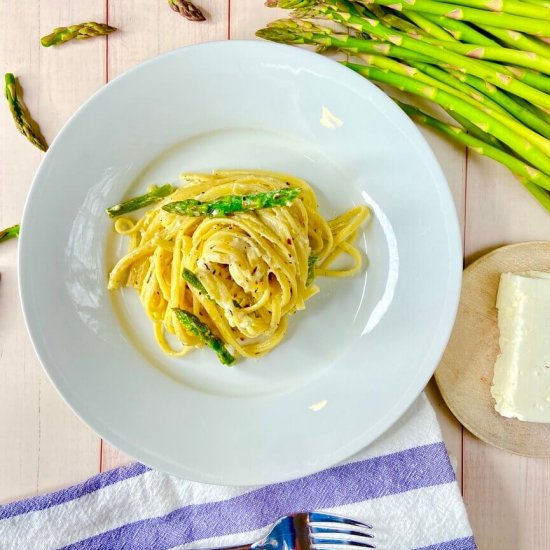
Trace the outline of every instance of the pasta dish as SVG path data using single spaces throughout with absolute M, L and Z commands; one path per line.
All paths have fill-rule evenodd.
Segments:
M 303 179 L 271 171 L 215 171 L 211 174 L 182 174 L 182 187 L 167 185 L 151 189 L 149 193 L 109 208 L 107 212 L 116 219 L 114 225 L 116 232 L 129 238 L 128 252 L 118 262 L 109 275 L 109 290 L 125 286 L 135 288 L 147 315 L 153 323 L 155 337 L 161 349 L 169 355 L 182 356 L 198 346 L 209 345 L 224 364 L 233 364 L 235 357 L 256 358 L 267 353 L 280 343 L 285 334 L 289 315 L 305 308 L 305 302 L 320 290 L 315 281 L 317 277 L 351 277 L 361 269 L 361 254 L 354 244 L 359 228 L 371 212 L 362 204 L 327 222 L 320 213 L 314 191 Z M 127 212 L 153 204 L 136 222 L 126 216 Z M 335 268 L 332 263 L 342 254 L 348 257 L 345 267 Z

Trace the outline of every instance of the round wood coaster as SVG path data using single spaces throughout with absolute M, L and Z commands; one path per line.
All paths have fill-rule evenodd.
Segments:
M 520 243 L 500 248 L 484 256 L 464 270 L 461 299 L 455 325 L 447 348 L 435 375 L 436 382 L 444 400 L 457 419 L 471 432 L 483 441 L 516 454 L 535 457 L 550 457 L 550 424 L 524 422 L 503 417 L 495 411 L 490 389 L 492 383 L 494 363 L 499 353 L 499 335 L 496 305 L 496 297 L 501 273 L 534 270 L 550 272 L 550 241 Z

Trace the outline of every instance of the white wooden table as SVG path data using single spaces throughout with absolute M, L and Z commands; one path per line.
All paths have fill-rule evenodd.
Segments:
M 0 4 L 0 60 L 2 72 L 12 72 L 20 77 L 27 103 L 50 143 L 71 114 L 94 92 L 111 79 L 144 60 L 171 49 L 193 43 L 215 40 L 253 38 L 254 31 L 276 14 L 263 6 L 263 0 L 196 0 L 208 15 L 208 23 L 189 23 L 169 9 L 165 0 L 88 0 L 84 2 L 64 2 L 60 0 L 3 0 Z M 127 461 L 127 457 L 106 445 L 69 410 L 43 373 L 27 336 L 20 309 L 16 278 L 17 241 L 0 245 L 0 503 L 60 488 Z M 432 382 L 428 390 L 440 416 L 447 446 L 454 462 L 479 549 L 550 550 L 550 461 L 517 457 L 485 445 L 460 427 L 443 405 Z M 424 130 L 444 170 L 452 190 L 462 226 L 466 264 L 498 245 L 526 240 L 550 239 L 550 215 L 543 211 L 506 170 L 491 161 L 469 153 Z M 42 155 L 15 131 L 7 106 L 0 106 L 0 228 L 18 223 L 29 186 Z M 110 37 L 83 41 L 52 49 L 40 48 L 39 38 L 57 26 L 86 20 L 105 21 L 121 29 Z

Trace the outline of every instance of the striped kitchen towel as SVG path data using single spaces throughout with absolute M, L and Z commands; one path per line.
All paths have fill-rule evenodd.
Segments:
M 376 442 L 347 462 L 297 480 L 258 487 L 223 487 L 190 482 L 164 474 L 137 463 L 100 474 L 79 485 L 49 494 L 0 506 L 0 549 L 44 550 L 49 549 L 100 550 L 157 550 L 177 548 L 213 548 L 247 543 L 259 539 L 277 518 L 296 511 L 326 510 L 373 524 L 378 549 L 471 550 L 476 548 L 463 503 L 434 413 L 423 394 L 398 423 Z

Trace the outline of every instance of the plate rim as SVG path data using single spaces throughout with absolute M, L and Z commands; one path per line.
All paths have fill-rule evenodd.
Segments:
M 434 153 L 427 141 L 415 125 L 384 92 L 368 80 L 330 59 L 313 52 L 292 46 L 256 40 L 218 40 L 176 48 L 147 59 L 119 75 L 104 85 L 81 104 L 56 135 L 35 174 L 26 199 L 22 217 L 18 259 L 18 286 L 25 325 L 34 350 L 46 375 L 66 404 L 93 432 L 116 448 L 120 448 L 134 458 L 165 472 L 194 481 L 232 486 L 242 485 L 247 486 L 285 481 L 308 475 L 329 467 L 349 458 L 375 441 L 394 425 L 420 395 L 440 362 L 451 334 L 458 310 L 462 277 L 462 241 L 456 207 L 448 182 Z M 31 328 L 30 315 L 30 300 L 25 289 L 25 279 L 22 268 L 25 248 L 32 238 L 25 229 L 25 222 L 36 185 L 41 179 L 56 144 L 69 129 L 72 123 L 88 105 L 107 93 L 115 83 L 136 72 L 145 70 L 148 66 L 168 57 L 198 49 L 202 50 L 220 48 L 249 48 L 292 51 L 298 62 L 315 57 L 318 62 L 326 65 L 328 71 L 345 71 L 349 78 L 353 78 L 359 86 L 364 86 L 381 99 L 385 107 L 399 114 L 404 125 L 408 126 L 415 138 L 410 145 L 423 154 L 422 161 L 426 169 L 438 183 L 449 209 L 446 221 L 449 255 L 453 256 L 446 285 L 447 293 L 442 309 L 438 341 L 436 359 L 431 367 L 419 373 L 407 388 L 407 393 L 380 417 L 374 429 L 363 430 L 331 456 L 331 461 L 319 461 L 314 468 L 300 468 L 299 473 L 274 478 L 264 474 L 265 480 L 254 479 L 248 482 L 241 479 L 224 480 L 202 475 L 186 466 L 176 470 L 170 467 L 170 463 L 148 450 L 133 444 L 127 439 L 119 439 L 124 444 L 121 448 L 114 433 L 108 431 L 108 426 L 98 426 L 89 411 L 68 400 L 66 386 L 57 372 L 47 365 L 43 351 L 37 344 Z

